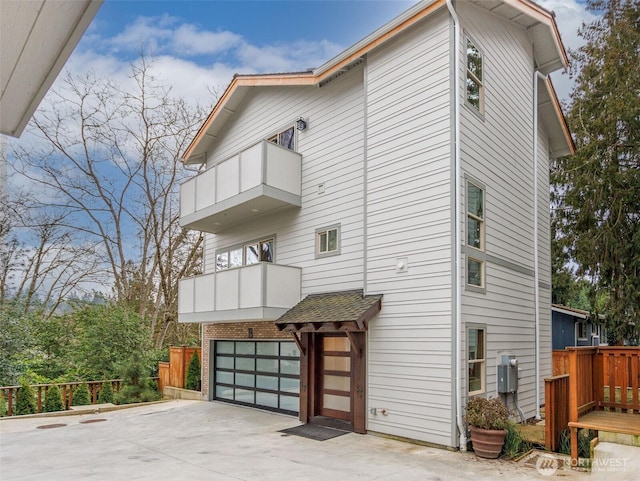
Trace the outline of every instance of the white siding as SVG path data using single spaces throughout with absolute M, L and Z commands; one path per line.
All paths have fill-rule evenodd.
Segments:
M 458 10 L 464 30 L 484 54 L 484 114 L 479 116 L 468 104 L 461 107 L 462 166 L 465 177 L 485 185 L 485 240 L 487 260 L 486 265 L 486 292 L 480 293 L 464 288 L 462 295 L 463 327 L 468 323 L 477 323 L 487 327 L 486 393 L 490 396 L 497 396 L 496 367 L 500 362 L 501 354 L 515 354 L 519 361 L 520 375 L 518 402 L 528 418 L 535 414 L 535 365 L 534 266 L 533 151 L 533 62 L 532 47 L 526 31 L 461 1 Z M 543 174 L 547 160 L 546 148 L 541 150 L 539 178 L 540 238 L 540 262 L 541 282 L 549 284 L 548 201 L 548 177 Z M 541 289 L 540 297 L 542 356 L 546 355 L 549 336 L 548 289 Z M 463 366 L 466 359 L 466 338 L 463 342 Z M 461 219 L 467 219 L 464 198 Z M 462 224 L 462 240 L 466 241 L 465 228 Z M 542 370 L 541 378 L 548 372 Z M 463 64 L 465 59 L 463 40 Z
M 364 203 L 363 168 L 363 114 L 364 110 L 363 89 L 363 68 L 361 66 L 322 87 L 274 87 L 258 89 L 248 95 L 235 117 L 227 126 L 209 160 L 209 164 L 221 161 L 255 142 L 291 125 L 301 114 L 309 120 L 308 129 L 297 133 L 297 151 L 302 154 L 302 208 L 285 210 L 229 229 L 207 239 L 205 254 L 205 272 L 211 272 L 215 267 L 215 249 L 275 234 L 276 240 L 274 261 L 279 264 L 302 267 L 302 294 L 363 288 L 363 207 Z M 340 255 L 315 260 L 315 229 L 340 223 L 341 229 Z M 324 182 L 324 194 L 318 194 L 318 186 Z
M 368 338 L 368 407 L 387 408 L 388 415 L 368 415 L 368 429 L 444 445 L 452 445 L 452 363 L 451 318 L 452 314 L 451 263 L 451 204 L 449 28 L 448 16 L 443 11 L 370 54 L 367 64 L 367 171 L 368 183 L 367 208 L 367 293 L 384 293 L 382 312 L 370 323 Z M 396 273 L 396 259 L 408 258 L 408 272 Z

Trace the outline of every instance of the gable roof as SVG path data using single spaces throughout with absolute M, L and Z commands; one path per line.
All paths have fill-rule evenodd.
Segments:
M 446 8 L 446 0 L 423 0 L 327 62 L 319 67 L 305 72 L 270 74 L 235 75 L 233 79 L 183 154 L 183 162 L 187 164 L 198 164 L 206 161 L 206 152 L 210 145 L 216 138 L 223 125 L 232 117 L 244 98 L 253 88 L 273 86 L 320 86 L 357 65 L 367 53 L 395 37 L 410 27 L 442 8 Z M 537 68 L 541 73 L 546 74 L 568 65 L 566 53 L 553 14 L 529 0 L 467 0 L 475 5 L 526 29 L 535 45 L 534 52 Z M 554 117 L 558 119 L 551 130 L 562 132 L 565 138 L 552 151 L 565 151 L 569 154 L 573 149 L 573 143 L 553 87 L 549 81 L 547 89 L 552 100 L 550 104 L 556 111 Z M 568 149 L 562 149 L 562 144 L 569 145 Z
M 310 294 L 276 320 L 276 326 L 280 331 L 291 332 L 362 332 L 368 330 L 368 323 L 381 309 L 381 303 L 382 295 L 364 295 L 362 290 L 347 291 L 318 294 Z

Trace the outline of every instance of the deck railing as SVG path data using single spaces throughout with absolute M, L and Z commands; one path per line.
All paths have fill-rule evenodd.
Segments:
M 564 374 L 545 379 L 545 441 L 546 449 L 550 451 L 557 451 L 560 441 L 560 435 L 567 427 L 569 420 L 569 374 Z
M 88 386 L 91 404 L 97 404 L 99 394 L 104 384 L 110 382 L 114 393 L 118 392 L 122 383 L 122 379 L 115 379 L 113 380 L 86 381 L 38 384 L 30 385 L 35 392 L 37 413 L 41 413 L 46 393 L 52 386 L 57 385 L 61 392 L 63 401 L 66 409 L 73 407 L 73 391 L 75 387 L 84 384 Z M 14 415 L 15 398 L 21 386 L 0 386 L 0 392 L 3 396 L 6 403 L 7 412 L 7 416 Z M 157 381 L 159 377 L 152 377 L 151 380 Z
M 562 373 L 551 378 L 545 379 L 546 443 L 548 449 L 555 449 L 557 445 L 559 432 L 567 428 L 567 422 L 577 422 L 582 415 L 594 410 L 640 414 L 640 347 L 626 347 L 601 346 L 597 347 L 570 347 L 563 351 L 553 351 L 554 374 Z

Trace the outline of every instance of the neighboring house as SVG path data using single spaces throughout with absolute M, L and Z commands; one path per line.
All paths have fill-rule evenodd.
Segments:
M 604 328 L 601 323 L 592 323 L 590 312 L 582 310 L 554 304 L 551 306 L 552 320 L 552 350 L 563 350 L 567 347 L 578 346 L 597 346 L 606 344 L 606 337 Z
M 371 431 L 465 449 L 464 407 L 469 395 L 498 396 L 498 367 L 511 355 L 519 361 L 518 403 L 528 418 L 536 415 L 544 397 L 543 378 L 550 375 L 550 306 L 549 159 L 574 151 L 570 136 L 547 73 L 566 66 L 566 56 L 552 14 L 527 0 L 454 2 L 454 10 L 443 0 L 421 2 L 319 68 L 299 73 L 235 76 L 182 158 L 187 164 L 201 164 L 202 172 L 181 186 L 181 224 L 206 232 L 204 274 L 180 281 L 179 321 L 203 323 L 203 391 L 204 397 L 298 414 L 303 422 L 334 422 L 360 433 Z M 515 395 L 500 394 L 513 409 Z

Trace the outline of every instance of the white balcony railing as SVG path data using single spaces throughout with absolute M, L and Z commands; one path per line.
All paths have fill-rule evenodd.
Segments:
M 248 220 L 253 217 L 264 214 L 285 206 L 301 206 L 301 154 L 267 141 L 261 142 L 224 161 L 217 164 L 181 185 L 180 202 L 181 226 L 214 233 L 230 225 Z
M 301 281 L 301 268 L 263 262 L 253 265 L 182 279 L 179 285 L 179 294 L 178 317 L 180 322 L 220 322 L 236 320 L 275 320 L 300 301 Z

